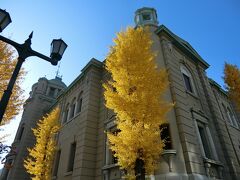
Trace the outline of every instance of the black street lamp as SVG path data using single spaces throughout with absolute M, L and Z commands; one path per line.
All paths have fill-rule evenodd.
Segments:
M 22 44 L 17 43 L 11 40 L 0 35 L 0 40 L 15 47 L 19 55 L 17 63 L 12 75 L 12 76 L 9 82 L 7 89 L 5 90 L 0 102 L 0 124 L 1 124 L 9 99 L 12 93 L 12 90 L 18 75 L 23 62 L 25 61 L 25 59 L 31 56 L 36 56 L 40 58 L 50 62 L 53 65 L 57 65 L 58 61 L 60 61 L 64 52 L 67 47 L 67 44 L 61 39 L 54 39 L 51 44 L 51 53 L 50 57 L 48 57 L 38 52 L 33 50 L 31 47 L 31 40 L 33 35 L 33 31 L 29 36 L 29 38 Z M 9 23 L 11 23 L 11 19 L 9 13 L 4 10 L 0 9 L 0 32 L 2 32 L 4 28 L 6 28 Z

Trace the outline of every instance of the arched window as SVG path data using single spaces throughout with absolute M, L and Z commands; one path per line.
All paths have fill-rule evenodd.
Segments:
M 230 124 L 233 126 L 238 128 L 238 124 L 236 119 L 234 115 L 230 109 L 231 108 L 227 107 L 222 103 L 222 106 L 224 110 L 224 112 L 227 118 L 227 120 L 229 123 Z
M 181 65 L 180 68 L 184 82 L 186 89 L 188 92 L 195 93 L 195 89 L 192 76 L 190 72 L 185 66 Z
M 70 119 L 74 117 L 75 113 L 76 103 L 76 99 L 75 97 L 72 101 L 70 111 Z
M 69 109 L 70 107 L 69 102 L 66 106 L 63 117 L 63 123 L 67 122 L 69 114 Z
M 229 107 L 227 107 L 227 113 L 228 117 L 232 123 L 233 126 L 238 128 L 238 124 L 235 117 Z
M 81 91 L 78 97 L 77 101 L 77 105 L 76 112 L 79 113 L 80 113 L 82 109 L 82 105 L 83 97 L 82 98 L 83 94 L 83 91 Z

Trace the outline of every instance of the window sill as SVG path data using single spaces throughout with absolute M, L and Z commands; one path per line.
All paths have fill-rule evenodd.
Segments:
M 72 175 L 73 171 L 68 171 L 70 172 L 66 172 L 64 175 L 64 176 L 68 176 Z
M 110 165 L 106 165 L 101 169 L 104 170 L 105 170 L 118 167 L 120 166 L 117 164 L 108 164 Z
M 199 96 L 198 98 L 197 95 L 187 90 L 186 89 L 186 93 L 196 99 L 199 100 Z
M 73 121 L 76 117 L 80 116 L 81 112 L 78 113 L 74 116 L 72 117 L 68 120 L 62 124 L 64 126 Z
M 204 165 L 206 169 L 207 176 L 211 178 L 212 179 L 223 179 L 223 172 L 224 166 L 221 162 L 214 160 L 206 158 L 203 158 L 204 164 Z
M 212 160 L 214 159 L 204 158 L 204 163 L 208 163 L 218 166 L 223 166 L 223 165 L 220 161 Z

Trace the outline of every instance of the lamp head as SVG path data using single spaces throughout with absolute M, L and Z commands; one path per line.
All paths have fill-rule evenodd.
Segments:
M 4 10 L 0 9 L 0 32 L 2 32 L 8 25 L 9 24 L 12 22 L 11 19 L 10 15 L 9 14 L 9 13 Z
M 58 61 L 60 61 L 63 55 L 63 54 L 67 47 L 67 44 L 61 39 L 54 39 L 51 44 L 51 53 L 50 58 L 51 56 L 52 62 L 50 62 L 54 65 L 57 65 Z

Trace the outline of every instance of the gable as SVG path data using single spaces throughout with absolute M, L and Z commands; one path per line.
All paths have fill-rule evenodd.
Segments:
M 156 31 L 154 32 L 159 35 L 163 32 L 164 32 L 172 39 L 172 43 L 181 50 L 188 56 L 192 59 L 197 62 L 199 62 L 204 65 L 205 68 L 207 69 L 210 65 L 204 60 L 203 59 L 191 45 L 186 41 L 179 37 L 173 33 L 166 27 L 164 25 L 160 25 Z

